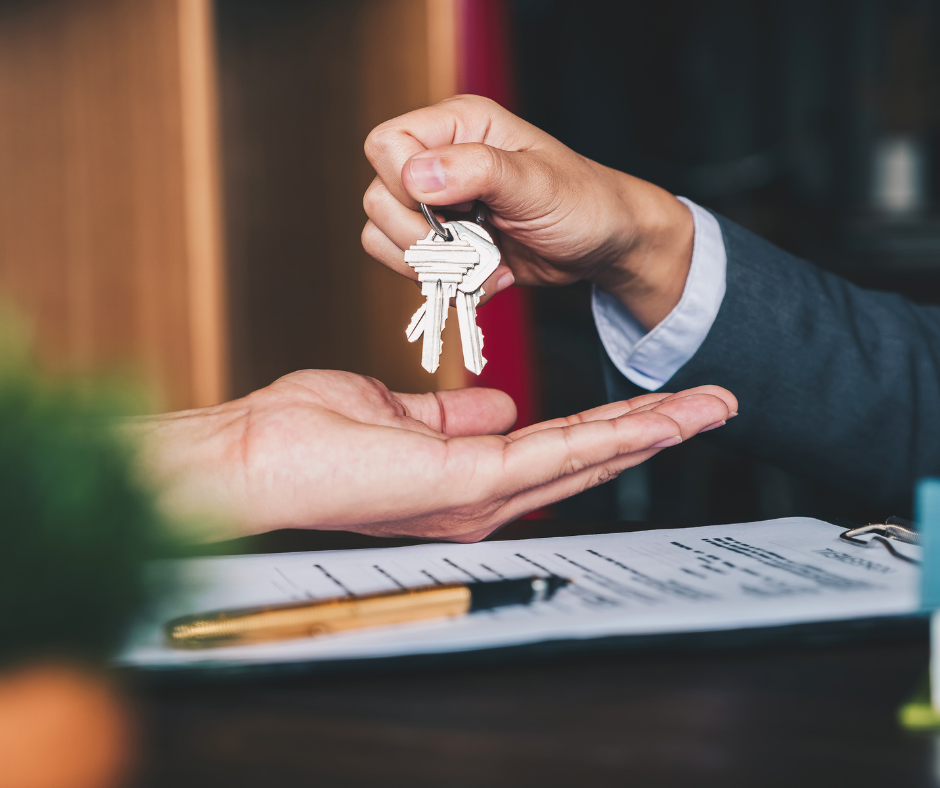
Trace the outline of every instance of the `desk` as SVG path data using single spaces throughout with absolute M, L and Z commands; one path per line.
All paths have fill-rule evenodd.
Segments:
M 187 684 L 140 685 L 134 690 L 144 719 L 148 753 L 139 786 L 299 787 L 422 786 L 704 786 L 927 786 L 940 785 L 940 737 L 906 733 L 894 722 L 897 709 L 925 673 L 928 654 L 926 634 L 827 646 L 778 646 L 725 651 L 587 652 L 561 659 L 460 668 Z M 282 533 L 254 540 L 248 546 L 254 550 L 304 549 L 373 546 L 364 536 Z M 549 523 L 519 524 L 502 535 L 519 538 L 538 526 L 551 535 L 635 529 L 624 524 Z M 216 547 L 224 553 L 238 545 Z

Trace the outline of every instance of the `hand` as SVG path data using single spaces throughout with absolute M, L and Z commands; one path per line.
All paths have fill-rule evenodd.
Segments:
M 131 426 L 143 437 L 145 473 L 163 490 L 163 503 L 171 513 L 186 520 L 228 524 L 206 537 L 225 538 L 285 527 L 350 530 L 381 536 L 409 536 L 465 542 L 477 541 L 513 519 L 606 481 L 664 448 L 721 423 L 737 410 L 736 399 L 725 390 L 708 386 L 672 395 L 656 392 L 502 435 L 515 422 L 515 407 L 507 394 L 491 389 L 464 389 L 421 395 L 392 393 L 376 380 L 344 372 L 310 370 L 294 373 L 242 399 L 214 407 L 143 419 Z
M 379 261 L 413 279 L 415 273 L 403 262 L 403 251 L 429 231 L 418 209 L 419 201 L 444 210 L 467 211 L 477 198 L 487 205 L 487 218 L 505 262 L 483 287 L 489 296 L 515 282 L 526 285 L 564 285 L 583 279 L 593 281 L 619 298 L 646 328 L 653 328 L 680 300 L 691 263 L 693 224 L 690 211 L 672 195 L 653 185 L 590 161 L 486 98 L 459 96 L 386 122 L 372 131 L 364 147 L 377 176 L 365 194 L 364 205 L 369 219 L 361 235 L 365 250 Z

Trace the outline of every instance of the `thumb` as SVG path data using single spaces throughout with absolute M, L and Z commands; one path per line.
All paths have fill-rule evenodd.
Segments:
M 527 218 L 519 215 L 520 208 L 535 209 L 539 197 L 553 192 L 546 188 L 547 172 L 539 157 L 532 151 L 507 151 L 481 143 L 462 143 L 438 148 L 419 153 L 405 162 L 402 171 L 402 185 L 414 200 L 435 206 L 451 206 L 479 199 L 486 203 L 489 208 L 507 218 L 518 219 Z
M 408 416 L 424 423 L 434 430 L 450 436 L 466 436 L 499 434 L 508 431 L 516 420 L 516 408 L 512 399 L 502 391 L 484 388 L 465 388 L 425 394 L 395 394 L 396 398 L 403 404 Z

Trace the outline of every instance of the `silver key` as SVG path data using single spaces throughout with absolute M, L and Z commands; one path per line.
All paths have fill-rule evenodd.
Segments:
M 459 237 L 471 243 L 480 255 L 480 263 L 466 275 L 458 286 L 457 302 L 458 314 L 465 365 L 467 369 L 478 376 L 487 362 L 482 354 L 483 334 L 476 322 L 476 308 L 484 293 L 482 285 L 495 271 L 500 261 L 500 254 L 488 232 L 478 224 L 467 222 L 453 223 Z
M 445 287 L 441 279 L 423 282 L 422 292 L 426 299 L 426 311 L 423 346 L 422 351 L 422 365 L 428 372 L 433 373 L 438 369 L 442 344 L 441 336 L 449 309 L 450 286 L 446 288 L 447 295 L 445 297 Z
M 460 290 L 467 293 L 479 291 L 482 296 L 482 285 L 495 271 L 500 262 L 501 256 L 490 235 L 481 225 L 471 222 L 461 221 L 447 224 L 453 227 L 459 237 L 473 246 L 480 256 L 480 262 L 464 278 L 459 285 Z
M 476 322 L 476 308 L 483 293 L 482 288 L 471 294 L 462 292 L 458 287 L 455 297 L 458 315 L 458 322 L 465 365 L 467 369 L 475 374 L 479 375 L 486 363 L 486 359 L 482 355 L 482 345 L 483 337 L 482 332 Z M 406 335 L 409 342 L 414 342 L 421 337 L 425 329 L 425 322 L 428 306 L 427 302 L 419 307 L 406 330 Z
M 422 365 L 429 373 L 438 369 L 441 349 L 441 333 L 445 325 L 450 299 L 457 295 L 457 287 L 468 272 L 476 267 L 480 261 L 480 254 L 472 244 L 461 238 L 450 222 L 443 226 L 448 230 L 453 238 L 449 241 L 441 238 L 435 230 L 431 230 L 426 238 L 411 247 L 405 253 L 405 260 L 417 273 L 426 301 L 424 307 L 416 312 L 406 332 L 409 341 L 414 342 L 423 334 Z
M 466 293 L 459 289 L 457 290 L 456 301 L 464 362 L 467 369 L 477 375 L 481 373 L 486 361 L 482 354 L 483 334 L 476 322 L 476 310 L 483 288 L 479 288 L 475 293 Z
M 406 331 L 406 337 L 411 344 L 421 337 L 424 331 L 424 321 L 427 308 L 427 303 L 421 305 L 412 318 Z
M 486 362 L 482 355 L 483 335 L 476 322 L 476 309 L 484 293 L 482 284 L 499 266 L 500 254 L 491 237 L 479 222 L 449 222 L 442 225 L 427 206 L 422 205 L 422 210 L 432 229 L 425 239 L 411 247 L 405 254 L 405 260 L 418 274 L 426 300 L 413 316 L 405 333 L 410 343 L 424 335 L 422 365 L 431 373 L 438 368 L 441 349 L 441 334 L 447 315 L 450 297 L 455 297 L 465 366 L 475 374 L 480 374 Z

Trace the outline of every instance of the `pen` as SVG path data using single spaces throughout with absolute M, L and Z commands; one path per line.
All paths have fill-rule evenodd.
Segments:
M 549 599 L 571 581 L 557 576 L 549 576 L 487 582 L 455 583 L 413 587 L 366 595 L 347 596 L 296 603 L 219 611 L 186 616 L 165 624 L 166 637 L 170 645 L 177 648 L 207 648 L 293 639 L 373 626 L 396 624 L 443 617 L 451 617 L 512 605 L 524 605 Z

